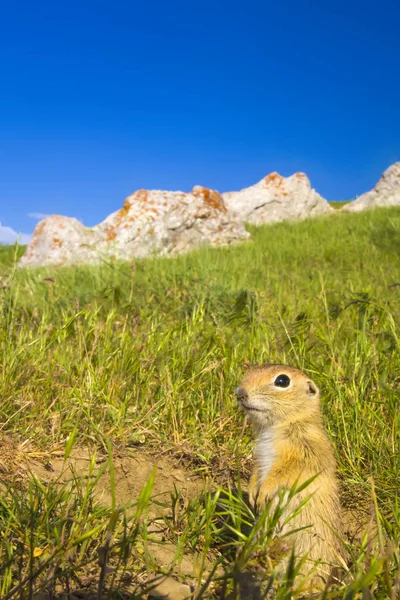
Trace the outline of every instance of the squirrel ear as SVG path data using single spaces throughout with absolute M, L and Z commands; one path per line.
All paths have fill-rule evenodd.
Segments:
M 314 383 L 312 381 L 308 380 L 307 383 L 307 390 L 308 394 L 313 396 L 317 394 L 318 390 Z

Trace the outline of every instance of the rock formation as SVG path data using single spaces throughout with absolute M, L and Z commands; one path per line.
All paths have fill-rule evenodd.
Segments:
M 353 201 L 343 206 L 341 210 L 343 211 L 356 212 L 376 207 L 395 206 L 400 205 L 400 162 L 396 162 L 386 169 L 378 182 L 372 190 L 363 194 Z
M 303 173 L 297 173 L 289 177 L 285 178 L 274 172 L 270 174 L 255 185 L 236 192 L 229 192 L 222 195 L 227 207 L 236 213 L 242 221 L 258 224 L 276 222 L 286 220 L 296 220 L 327 213 L 333 210 L 327 201 L 320 196 L 311 186 L 308 177 Z
M 52 265 L 81 264 L 93 264 L 116 259 L 128 260 L 134 257 L 142 257 L 153 254 L 165 255 L 178 253 L 207 244 L 214 245 L 226 245 L 249 236 L 240 220 L 228 211 L 223 199 L 219 193 L 204 187 L 196 186 L 190 193 L 140 190 L 127 197 L 121 209 L 110 215 L 101 223 L 92 228 L 87 228 L 76 219 L 54 215 L 46 218 L 37 224 L 32 239 L 19 263 L 21 267 Z

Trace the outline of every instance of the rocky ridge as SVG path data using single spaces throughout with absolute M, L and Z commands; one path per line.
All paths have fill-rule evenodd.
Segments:
M 111 214 L 101 223 L 92 228 L 86 227 L 76 219 L 57 215 L 49 216 L 38 223 L 33 234 L 32 240 L 20 262 L 20 266 L 31 266 L 77 264 L 93 264 L 111 260 L 128 260 L 134 257 L 144 257 L 152 254 L 165 255 L 183 252 L 205 244 L 214 245 L 225 245 L 249 237 L 244 225 L 233 215 L 229 212 L 219 192 L 196 185 L 190 193 L 139 190 L 126 198 L 121 209 Z
M 396 206 L 400 205 L 400 162 L 396 162 L 386 169 L 373 189 L 363 194 L 353 201 L 345 205 L 342 210 L 346 212 L 357 212 L 372 208 L 390 206 Z
M 298 173 L 286 178 L 277 173 L 273 172 L 254 185 L 235 192 L 229 192 L 221 195 L 229 209 L 235 213 L 243 221 L 255 224 L 271 223 L 286 220 L 298 220 L 328 213 L 333 210 L 329 205 L 328 201 L 323 198 L 313 189 L 307 176 L 303 173 Z
M 244 223 L 262 224 L 288 220 L 296 220 L 336 212 L 311 186 L 309 179 L 304 173 L 296 173 L 286 179 L 274 171 L 254 185 L 235 192 L 220 193 L 214 190 L 197 185 L 188 193 L 177 191 L 139 190 L 127 197 L 120 209 L 107 217 L 104 221 L 92 228 L 86 227 L 76 219 L 55 215 L 45 218 L 37 224 L 32 239 L 19 263 L 21 267 L 76 264 L 94 264 L 112 260 L 129 260 L 150 255 L 168 255 L 180 253 L 205 245 L 217 246 L 229 244 L 249 238 Z M 373 189 L 346 205 L 340 210 L 355 212 L 375 207 L 400 205 L 400 161 L 387 169 Z

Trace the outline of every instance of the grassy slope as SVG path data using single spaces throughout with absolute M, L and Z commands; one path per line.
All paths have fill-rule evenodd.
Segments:
M 336 450 L 346 505 L 370 501 L 372 478 L 386 536 L 399 546 L 399 510 L 396 501 L 400 478 L 399 425 L 400 209 L 386 209 L 358 214 L 338 214 L 294 224 L 288 223 L 252 229 L 253 241 L 224 249 L 206 249 L 172 259 L 157 259 L 93 268 L 48 269 L 25 271 L 14 270 L 11 259 L 12 249 L 0 249 L 0 262 L 3 282 L 0 336 L 2 366 L 0 419 L 5 432 L 20 440 L 30 440 L 43 449 L 64 443 L 73 431 L 78 443 L 143 444 L 167 449 L 182 446 L 200 468 L 216 472 L 235 467 L 236 456 L 244 464 L 252 449 L 249 436 L 240 439 L 242 420 L 232 396 L 246 362 L 286 362 L 307 370 L 321 387 L 326 425 Z M 381 559 L 367 563 L 375 596 L 385 598 L 396 592 L 396 555 L 384 551 L 385 542 L 381 539 Z M 367 584 L 360 579 L 367 568 L 360 558 L 358 589 Z M 11 587 L 12 568 L 8 567 L 5 591 Z
M 344 201 L 330 201 L 330 206 L 338 210 L 342 208 L 342 207 L 350 202 L 351 201 L 348 200 Z

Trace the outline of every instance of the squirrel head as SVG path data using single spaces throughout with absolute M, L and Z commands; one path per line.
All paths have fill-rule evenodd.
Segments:
M 292 419 L 298 421 L 312 417 L 320 414 L 319 401 L 319 390 L 313 381 L 304 373 L 298 369 L 283 365 L 264 365 L 257 367 L 251 368 L 246 374 L 242 382 L 235 392 L 239 403 L 253 425 L 263 427 L 272 425 Z

